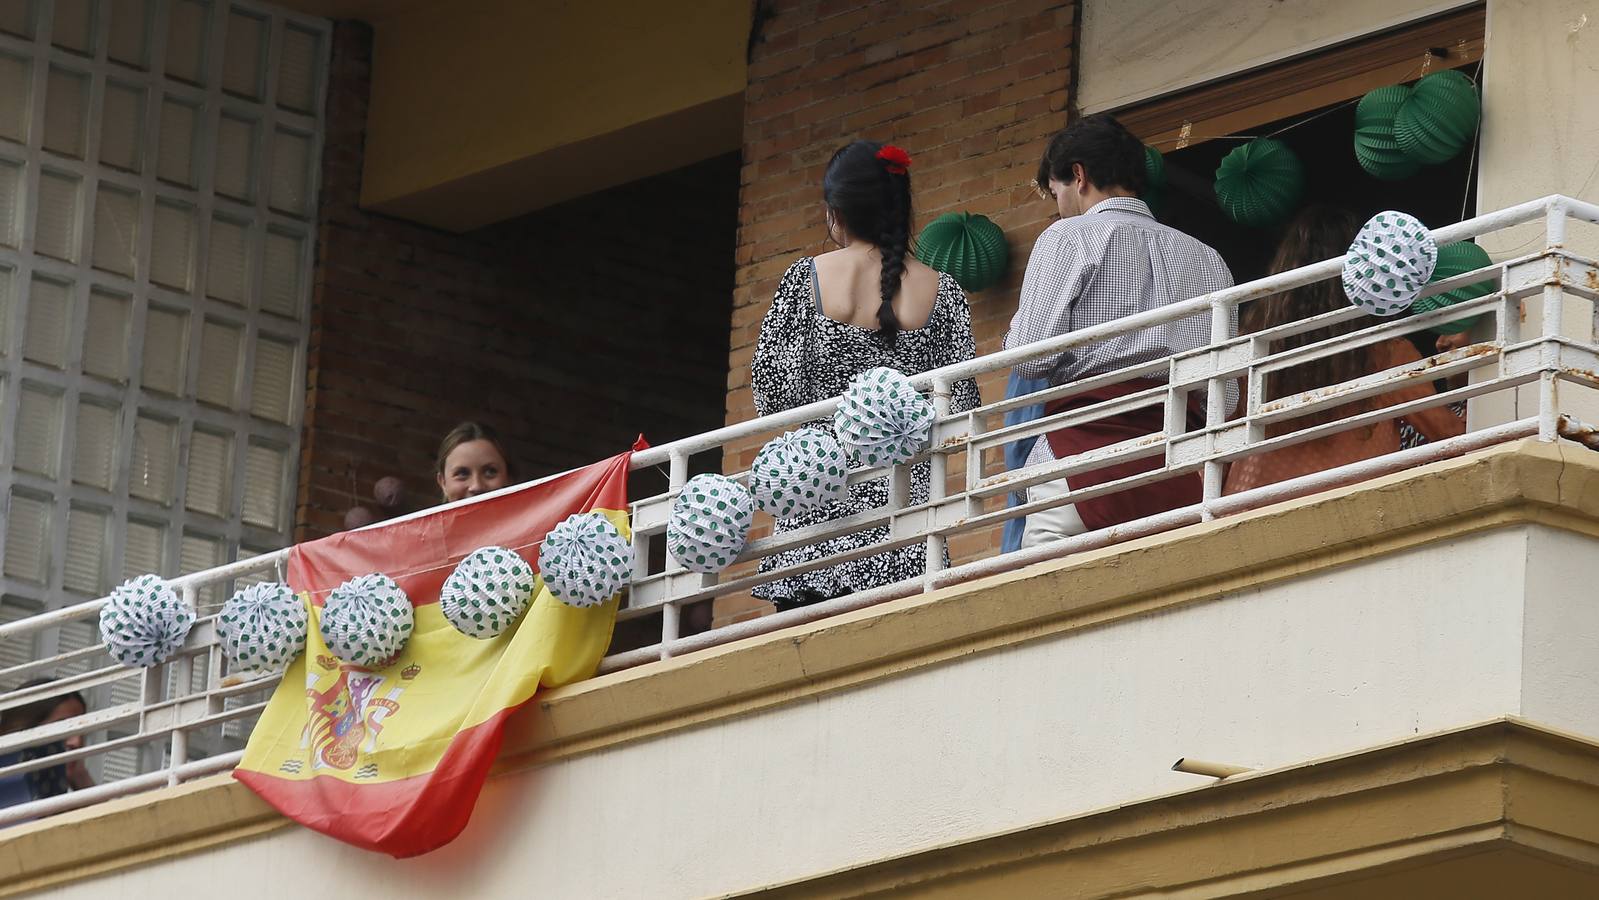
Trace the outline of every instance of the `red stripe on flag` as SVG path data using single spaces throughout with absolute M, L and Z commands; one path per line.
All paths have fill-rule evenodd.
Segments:
M 458 732 L 437 767 L 427 773 L 398 780 L 364 784 L 347 782 L 328 775 L 306 780 L 290 780 L 255 771 L 235 770 L 234 776 L 286 816 L 310 828 L 356 846 L 402 858 L 423 854 L 449 843 L 466 827 L 480 792 L 502 743 L 506 719 L 518 709 L 506 708 L 480 724 Z
M 459 561 L 482 546 L 504 546 L 516 550 L 537 570 L 538 546 L 521 546 L 541 537 L 574 511 L 597 509 L 626 510 L 626 474 L 630 452 L 513 493 L 377 528 L 342 533 L 295 546 L 289 559 L 288 580 L 295 590 L 312 592 L 312 602 L 320 607 L 328 592 L 352 577 L 379 572 L 394 579 L 415 606 L 437 602 L 444 582 Z

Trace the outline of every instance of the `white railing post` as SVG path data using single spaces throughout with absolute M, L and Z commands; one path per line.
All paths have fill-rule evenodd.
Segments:
M 174 686 L 170 699 L 176 701 L 172 714 L 178 718 L 170 737 L 170 751 L 167 769 L 169 786 L 179 783 L 178 770 L 188 763 L 188 733 L 181 720 L 182 698 L 191 692 L 194 655 L 180 653 L 172 665 L 171 681 Z M 192 610 L 198 610 L 197 587 L 191 582 L 184 585 L 182 591 L 182 601 Z
M 1239 400 L 1244 408 L 1245 421 L 1247 422 L 1245 436 L 1246 443 L 1253 444 L 1264 440 L 1266 435 L 1265 427 L 1258 421 L 1266 391 L 1267 379 L 1257 362 L 1270 353 L 1270 340 L 1263 338 L 1252 338 L 1249 343 L 1249 363 L 1244 394 Z
M 925 562 L 923 580 L 923 591 L 933 590 L 936 573 L 944 568 L 944 554 L 947 544 L 944 535 L 930 531 L 925 540 Z M 937 504 L 947 496 L 947 469 L 948 457 L 940 448 L 934 447 L 930 457 L 929 493 L 928 500 L 930 504 Z M 949 414 L 953 383 L 947 378 L 935 377 L 932 390 L 932 399 L 937 420 L 941 420 Z
M 1558 392 L 1556 374 L 1553 369 L 1558 363 L 1560 347 L 1552 339 L 1565 335 L 1564 309 L 1566 292 L 1557 278 L 1550 278 L 1542 287 L 1541 334 L 1545 340 L 1540 353 L 1544 367 L 1539 379 L 1538 392 L 1539 441 L 1547 442 L 1554 441 L 1558 436 Z M 1565 206 L 1559 198 L 1552 198 L 1548 203 L 1545 214 L 1546 249 L 1561 248 L 1565 243 L 1567 219 Z
M 1226 386 L 1229 379 L 1214 377 L 1207 380 L 1206 413 L 1206 429 L 1211 435 L 1207 440 L 1207 445 L 1213 444 L 1215 431 L 1226 423 L 1228 415 Z M 1203 463 L 1202 498 L 1201 513 L 1202 521 L 1210 521 L 1215 517 L 1212 508 L 1215 501 L 1221 497 L 1224 485 L 1225 463 L 1212 459 Z M 1232 304 L 1215 300 L 1211 306 L 1211 345 L 1220 345 L 1234 338 Z M 1182 410 L 1184 421 L 1186 426 L 1186 410 Z
M 670 598 L 662 607 L 662 618 L 660 652 L 660 658 L 665 659 L 671 657 L 671 646 L 680 636 L 680 627 L 681 612 L 677 602 Z M 669 456 L 669 491 L 674 492 L 680 491 L 688 479 L 688 456 L 686 452 L 674 449 Z
M 215 622 L 205 624 L 210 638 L 206 652 L 207 668 L 206 686 L 207 714 L 210 715 L 222 712 L 225 707 L 225 701 L 220 697 L 215 696 L 214 692 L 223 685 L 223 655 L 221 646 L 215 643 Z

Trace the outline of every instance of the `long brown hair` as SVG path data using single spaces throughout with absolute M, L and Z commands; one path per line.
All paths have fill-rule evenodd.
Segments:
M 1288 225 L 1270 265 L 1272 275 L 1345 254 L 1361 223 L 1350 211 L 1324 205 L 1312 205 L 1301 212 Z M 1350 304 L 1336 276 L 1257 301 L 1242 312 L 1241 331 L 1253 333 L 1340 309 Z M 1372 371 L 1370 355 L 1364 347 L 1270 373 L 1267 379 L 1268 399 L 1276 399 L 1357 378 Z M 1375 324 L 1372 316 L 1361 317 L 1271 342 L 1271 352 L 1279 353 L 1357 331 Z M 1302 428 L 1338 417 L 1335 410 L 1329 410 L 1297 419 L 1293 427 Z

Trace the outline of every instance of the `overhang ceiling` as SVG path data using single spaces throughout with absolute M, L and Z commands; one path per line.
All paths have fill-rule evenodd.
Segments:
M 361 198 L 364 207 L 454 232 L 468 231 L 579 196 L 671 170 L 738 149 L 742 138 L 742 104 L 750 14 L 749 0 L 703 0 L 682 4 L 643 0 L 325 0 L 283 0 L 292 9 L 334 19 L 359 19 L 372 23 L 374 43 Z
M 300 12 L 334 20 L 353 19 L 369 22 L 375 22 L 385 18 L 430 5 L 442 7 L 448 5 L 449 0 L 278 0 L 279 5 Z

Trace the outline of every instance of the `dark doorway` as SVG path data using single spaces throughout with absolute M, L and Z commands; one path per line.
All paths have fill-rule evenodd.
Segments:
M 1252 228 L 1234 223 L 1217 205 L 1213 188 L 1216 171 L 1223 157 L 1251 137 L 1270 135 L 1287 144 L 1300 158 L 1306 172 L 1304 196 L 1300 204 L 1324 203 L 1346 208 L 1363 220 L 1380 211 L 1390 209 L 1408 212 L 1433 229 L 1463 219 L 1475 211 L 1474 155 L 1471 148 L 1444 164 L 1424 167 L 1412 177 L 1401 181 L 1383 181 L 1366 174 L 1353 154 L 1354 103 L 1344 102 L 1253 128 L 1249 136 L 1217 139 L 1165 153 L 1167 186 L 1155 203 L 1157 218 L 1212 245 L 1224 256 L 1238 284 L 1264 276 L 1282 227 Z

